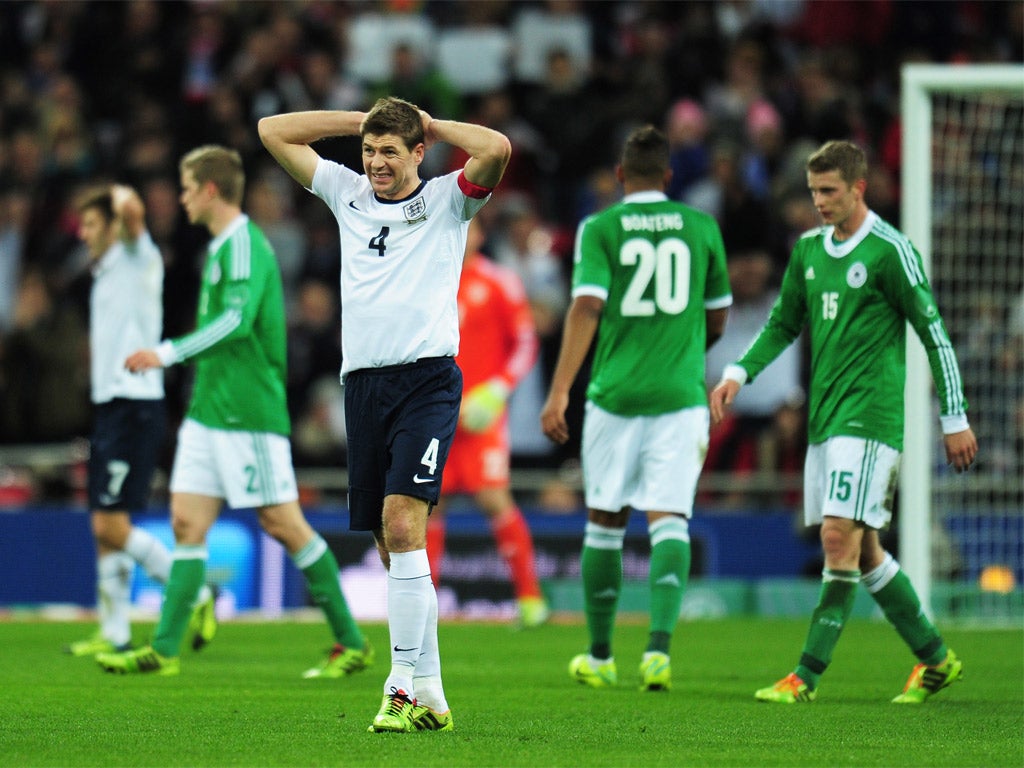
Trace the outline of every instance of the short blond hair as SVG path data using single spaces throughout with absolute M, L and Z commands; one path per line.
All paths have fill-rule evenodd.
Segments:
M 236 205 L 241 205 L 243 199 L 245 186 L 245 175 L 241 157 L 237 151 L 220 145 L 204 145 L 190 151 L 182 157 L 179 166 L 181 172 L 190 171 L 199 186 L 212 181 L 223 200 Z
M 867 178 L 867 162 L 865 152 L 857 145 L 848 141 L 833 140 L 827 142 L 809 156 L 806 165 L 808 171 L 814 173 L 823 173 L 831 171 L 839 171 L 841 177 L 847 184 L 851 185 L 860 180 Z

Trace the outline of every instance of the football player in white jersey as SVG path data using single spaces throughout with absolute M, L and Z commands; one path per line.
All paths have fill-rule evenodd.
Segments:
M 93 656 L 99 653 L 126 649 L 132 644 L 129 617 L 131 580 L 136 562 L 158 583 L 167 582 L 172 558 L 164 544 L 147 531 L 132 524 L 129 512 L 145 509 L 164 433 L 164 391 L 162 374 L 157 369 L 136 377 L 123 368 L 124 359 L 134 348 L 158 343 L 162 329 L 163 260 L 145 226 L 145 207 L 136 190 L 124 185 L 103 185 L 86 191 L 78 202 L 79 223 L 78 236 L 88 250 L 93 278 L 90 299 L 91 398 L 95 409 L 88 470 L 88 490 L 92 529 L 97 549 L 99 630 L 92 637 L 68 644 L 65 651 L 76 656 Z M 213 609 L 214 596 L 209 587 L 203 586 L 193 616 L 194 648 L 207 644 L 216 630 Z
M 437 603 L 426 551 L 426 523 L 430 508 L 438 499 L 443 468 L 457 423 L 463 382 L 454 360 L 459 341 L 456 297 L 469 224 L 501 179 L 512 152 L 507 136 L 483 126 L 433 118 L 409 102 L 386 96 L 368 111 L 318 111 L 276 115 L 259 121 L 261 141 L 287 172 L 331 208 L 341 229 L 342 378 L 345 384 L 351 530 L 372 530 L 389 575 L 388 619 L 392 650 L 392 669 L 385 683 L 382 706 L 368 730 L 380 732 L 453 729 L 452 716 L 443 691 L 437 639 Z M 437 141 L 452 144 L 470 155 L 464 168 L 438 178 L 421 180 L 418 172 L 426 150 Z M 311 145 L 320 139 L 338 136 L 361 137 L 363 174 L 319 156 Z

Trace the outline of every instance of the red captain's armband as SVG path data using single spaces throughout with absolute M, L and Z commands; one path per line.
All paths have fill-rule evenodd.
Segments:
M 490 188 L 477 185 L 467 179 L 464 170 L 457 177 L 458 186 L 465 196 L 476 199 L 481 199 L 487 197 L 493 191 L 493 187 Z

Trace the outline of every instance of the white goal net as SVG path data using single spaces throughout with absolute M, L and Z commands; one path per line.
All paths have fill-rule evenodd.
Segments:
M 960 362 L 972 426 L 980 442 L 977 466 L 964 476 L 947 469 L 937 419 L 937 405 L 924 351 L 911 331 L 908 346 L 907 429 L 899 513 L 900 558 L 930 611 L 943 618 L 1018 624 L 1024 615 L 1024 522 L 1024 67 L 909 65 L 903 68 L 902 120 L 903 128 L 902 228 L 919 249 Z

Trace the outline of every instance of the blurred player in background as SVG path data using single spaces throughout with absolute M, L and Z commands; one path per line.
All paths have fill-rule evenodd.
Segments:
M 442 496 L 430 516 L 427 527 L 427 549 L 434 586 L 439 585 L 445 544 L 445 497 L 469 493 L 490 523 L 499 553 L 508 566 L 523 628 L 540 626 L 550 614 L 536 575 L 532 537 L 525 520 L 510 491 L 510 448 L 507 411 L 508 396 L 537 360 L 538 344 L 530 307 L 522 282 L 513 271 L 496 264 L 478 251 L 485 237 L 476 219 L 470 225 L 458 293 L 460 342 L 456 361 L 462 371 L 464 392 L 459 421 L 442 482 Z
M 862 582 L 919 661 L 895 703 L 918 704 L 962 676 L 962 664 L 927 617 L 912 584 L 895 559 L 880 545 L 879 534 L 891 521 L 904 429 L 905 340 L 908 321 L 925 347 L 938 393 L 947 459 L 958 472 L 970 468 L 978 446 L 968 422 L 958 363 L 918 254 L 908 239 L 866 206 L 867 164 L 863 150 L 850 142 L 832 140 L 813 153 L 806 163 L 808 189 L 824 225 L 804 234 L 794 246 L 778 298 L 764 328 L 738 362 L 728 366 L 710 396 L 711 415 L 718 424 L 743 384 L 752 380 L 807 327 L 811 353 L 808 444 L 804 475 L 804 518 L 807 525 L 820 524 L 824 561 L 821 592 L 800 658 L 793 672 L 754 695 L 760 701 L 790 704 L 815 700 L 819 683 L 852 610 L 857 585 Z
M 616 173 L 626 195 L 621 202 L 583 220 L 577 232 L 572 287 L 573 300 L 567 314 L 561 350 L 540 420 L 547 437 L 562 444 L 570 437 L 565 417 L 571 386 L 596 335 L 597 339 L 583 425 L 581 455 L 588 512 L 581 563 L 590 648 L 570 661 L 569 674 L 580 683 L 598 688 L 617 684 L 617 669 L 612 650 L 612 635 L 622 580 L 622 549 L 631 508 L 646 512 L 651 545 L 649 581 L 651 593 L 649 639 L 639 667 L 641 689 L 650 691 L 667 690 L 671 687 L 670 644 L 689 575 L 691 558 L 688 522 L 708 442 L 709 421 L 704 376 L 704 352 L 723 332 L 731 296 L 721 231 L 712 216 L 668 199 L 664 191 L 671 177 L 668 140 L 657 128 L 646 126 L 635 129 L 627 138 Z
M 373 531 L 382 560 L 388 570 L 388 618 L 392 655 L 381 706 L 368 729 L 374 732 L 449 731 L 455 726 L 443 689 L 437 633 L 437 599 L 426 549 L 426 528 L 430 507 L 438 501 L 443 472 L 457 424 L 462 393 L 462 376 L 454 360 L 459 344 L 457 293 L 469 222 L 486 203 L 508 164 L 512 148 L 505 135 L 480 125 L 434 118 L 407 101 L 387 96 L 377 101 L 369 112 L 341 111 L 302 112 L 263 118 L 258 127 L 264 145 L 292 177 L 323 200 L 338 219 L 341 246 L 342 366 L 348 446 L 350 528 Z M 469 157 L 463 169 L 425 181 L 418 174 L 428 147 L 440 141 L 465 150 Z M 359 136 L 363 174 L 319 156 L 310 144 L 334 136 Z
M 97 581 L 99 630 L 92 637 L 69 644 L 64 650 L 75 656 L 92 656 L 101 652 L 125 650 L 131 648 L 130 607 L 132 576 L 137 562 L 155 582 L 166 583 L 171 569 L 171 555 L 161 541 L 148 532 L 131 524 L 130 512 L 146 509 L 165 430 L 163 375 L 156 369 L 137 377 L 124 369 L 124 360 L 134 349 L 159 342 L 162 328 L 163 257 L 146 229 L 144 204 L 135 189 L 121 185 L 103 185 L 87 191 L 78 203 L 79 222 L 78 235 L 88 250 L 93 278 L 90 299 L 91 398 L 95 408 L 88 467 L 88 490 L 93 535 L 97 550 Z M 194 643 L 199 647 L 210 640 L 216 630 L 213 592 L 203 584 L 193 614 Z
M 312 600 L 323 610 L 336 641 L 326 660 L 303 676 L 334 678 L 360 671 L 372 661 L 372 652 L 352 617 L 340 589 L 338 564 L 321 536 L 310 527 L 300 508 L 288 437 L 290 428 L 285 392 L 286 368 L 286 326 L 281 276 L 274 254 L 262 231 L 241 210 L 245 178 L 238 152 L 209 144 L 189 152 L 180 162 L 181 202 L 191 223 L 205 226 L 212 236 L 204 265 L 195 332 L 132 353 L 123 363 L 130 372 L 140 373 L 194 360 L 196 368 L 191 403 L 179 433 L 170 485 L 172 522 L 176 544 L 160 617 L 152 643 L 134 651 L 98 654 L 97 662 L 110 672 L 179 674 L 179 651 L 193 600 L 203 584 L 208 556 L 206 537 L 226 501 L 234 509 L 256 508 L 261 527 L 283 545 L 305 578 Z

